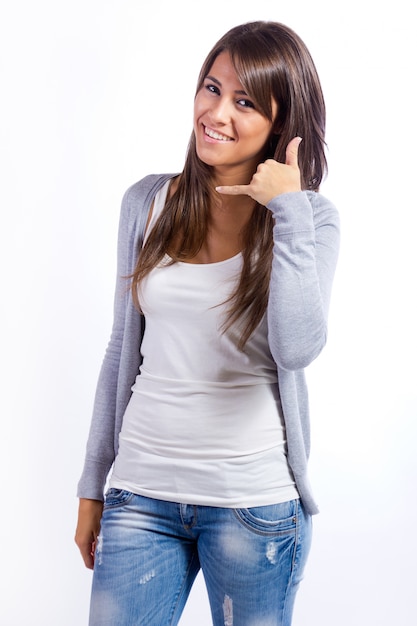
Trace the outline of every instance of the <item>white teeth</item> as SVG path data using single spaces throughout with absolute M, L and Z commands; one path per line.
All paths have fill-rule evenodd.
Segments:
M 215 140 L 230 141 L 232 140 L 231 138 L 221 134 L 207 127 L 205 127 L 205 134 L 212 138 L 217 139 Z

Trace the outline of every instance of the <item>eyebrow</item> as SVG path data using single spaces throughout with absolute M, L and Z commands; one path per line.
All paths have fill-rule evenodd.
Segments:
M 210 80 L 215 83 L 219 86 L 221 87 L 222 85 L 220 81 L 214 77 L 210 75 L 207 75 L 205 78 Z M 245 96 L 249 95 L 243 90 L 235 90 L 235 93 L 239 95 L 243 95 Z

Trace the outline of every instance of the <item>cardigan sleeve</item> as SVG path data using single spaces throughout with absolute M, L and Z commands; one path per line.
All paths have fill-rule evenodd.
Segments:
M 268 206 L 274 217 L 274 245 L 269 299 L 267 312 L 269 340 L 271 352 L 278 366 L 285 370 L 298 370 L 307 367 L 319 354 L 326 343 L 327 335 L 327 323 L 332 283 L 338 256 L 339 244 L 339 219 L 337 211 L 331 202 L 318 193 L 303 191 L 283 194 L 272 199 Z
M 78 497 L 102 500 L 105 482 L 115 457 L 115 447 L 114 443 L 116 426 L 116 409 L 120 363 L 126 320 L 126 313 L 130 298 L 129 284 L 126 278 L 131 272 L 134 238 L 135 222 L 136 216 L 129 198 L 132 188 L 129 188 L 123 198 L 119 221 L 117 251 L 117 275 L 114 301 L 113 322 L 111 334 L 101 367 L 97 384 L 92 417 L 87 443 L 84 467 L 78 486 L 77 493 Z
M 78 484 L 77 495 L 84 498 L 103 500 L 106 480 L 117 453 L 119 438 L 124 412 L 131 396 L 131 388 L 138 373 L 141 359 L 140 346 L 144 328 L 143 318 L 134 306 L 127 278 L 132 275 L 136 265 L 138 253 L 141 247 L 150 206 L 156 192 L 167 180 L 173 178 L 174 174 L 155 174 L 147 176 L 131 186 L 124 195 L 120 213 L 117 249 L 117 273 L 114 306 L 113 326 L 98 379 L 83 471 Z

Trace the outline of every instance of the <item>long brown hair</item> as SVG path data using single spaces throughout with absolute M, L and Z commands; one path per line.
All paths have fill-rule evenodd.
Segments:
M 289 28 L 279 23 L 259 21 L 245 24 L 232 28 L 214 46 L 203 63 L 197 83 L 196 93 L 200 90 L 217 56 L 225 50 L 229 53 L 237 75 L 244 89 L 255 101 L 259 112 L 273 123 L 273 133 L 265 149 L 265 158 L 273 158 L 284 163 L 287 144 L 296 136 L 302 137 L 299 154 L 302 189 L 317 191 L 327 168 L 325 153 L 325 105 L 318 75 L 309 51 L 298 35 Z M 140 309 L 137 291 L 138 284 L 169 252 L 172 262 L 190 259 L 198 253 L 206 238 L 209 222 L 209 208 L 215 200 L 212 169 L 197 157 L 195 137 L 192 133 L 187 152 L 186 161 L 175 192 L 167 201 L 140 254 L 132 279 L 132 293 L 135 304 Z M 229 300 L 229 311 L 225 329 L 238 321 L 240 330 L 240 347 L 242 348 L 261 320 L 267 308 L 272 257 L 272 235 L 273 219 L 270 211 L 258 205 L 254 210 L 242 234 L 243 248 L 243 267 L 236 289 Z M 272 99 L 279 105 L 277 119 L 273 120 Z

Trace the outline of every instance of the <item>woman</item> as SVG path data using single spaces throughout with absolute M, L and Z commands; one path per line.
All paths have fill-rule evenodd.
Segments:
M 334 206 L 317 192 L 326 169 L 324 147 L 325 107 L 317 73 L 306 46 L 292 30 L 278 23 L 256 22 L 232 28 L 213 48 L 203 65 L 197 85 L 194 110 L 194 127 L 183 172 L 179 175 L 151 175 L 131 187 L 124 196 L 120 221 L 114 327 L 99 378 L 84 470 L 78 489 L 80 501 L 76 540 L 87 567 L 94 568 L 90 624 L 116 626 L 177 624 L 198 569 L 204 573 L 214 625 L 290 626 L 295 595 L 309 551 L 312 515 L 318 511 L 308 483 L 309 427 L 307 392 L 303 370 L 320 352 L 326 342 L 326 321 L 339 241 L 338 217 Z M 112 465 L 104 506 L 102 492 Z

